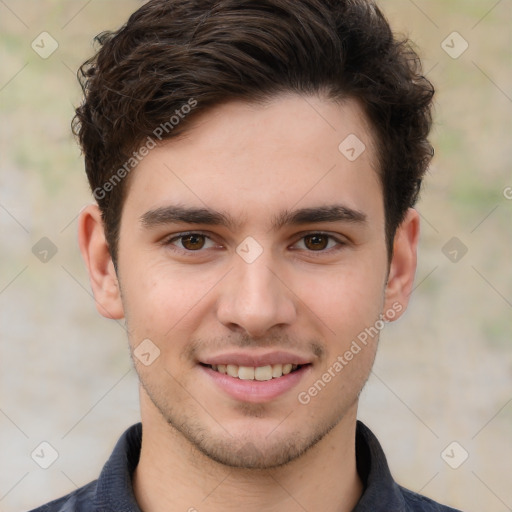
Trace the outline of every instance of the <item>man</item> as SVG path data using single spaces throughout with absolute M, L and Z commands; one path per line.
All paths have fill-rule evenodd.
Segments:
M 140 8 L 118 32 L 99 35 L 100 51 L 81 68 L 85 100 L 77 110 L 75 129 L 83 149 L 87 174 L 96 202 L 81 212 L 78 238 L 100 314 L 111 319 L 125 318 L 133 360 L 140 379 L 141 422 L 123 434 L 98 480 L 36 510 L 43 511 L 305 511 L 453 511 L 394 483 L 378 442 L 369 429 L 357 420 L 358 397 L 371 371 L 382 327 L 405 311 L 415 272 L 420 220 L 414 206 L 432 151 L 428 138 L 433 87 L 421 74 L 418 58 L 405 41 L 396 40 L 377 6 L 366 0 L 151 0 Z

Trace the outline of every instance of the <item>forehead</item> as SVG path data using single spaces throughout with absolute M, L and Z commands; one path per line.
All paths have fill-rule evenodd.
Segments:
M 342 203 L 355 210 L 382 208 L 382 201 L 375 146 L 366 116 L 356 100 L 348 100 L 341 104 L 311 96 L 287 95 L 274 98 L 264 105 L 237 101 L 231 101 L 197 115 L 188 126 L 184 136 L 167 140 L 150 151 L 132 173 L 126 201 L 127 208 L 139 211 L 164 207 L 170 204 L 189 204 L 227 210 L 247 220 L 254 217 L 255 209 L 261 214 L 268 212 L 273 215 L 298 204 L 302 207 L 316 206 L 320 203 Z

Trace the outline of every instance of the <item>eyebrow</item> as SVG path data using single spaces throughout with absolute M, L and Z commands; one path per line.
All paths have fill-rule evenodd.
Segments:
M 241 225 L 240 221 L 225 213 L 207 208 L 189 207 L 175 205 L 162 207 L 147 211 L 140 218 L 142 225 L 147 228 L 176 223 L 197 224 L 216 226 L 224 226 L 233 231 Z M 342 205 L 331 205 L 298 209 L 290 211 L 286 210 L 275 216 L 271 223 L 271 230 L 277 231 L 287 225 L 300 225 L 325 222 L 343 222 L 363 224 L 367 222 L 367 215 L 361 211 Z
M 286 210 L 274 218 L 272 225 L 272 229 L 276 231 L 287 225 L 298 225 L 314 223 L 329 222 L 333 222 L 366 223 L 368 217 L 362 212 L 343 205 L 331 205 L 308 208 L 304 208 L 291 211 Z

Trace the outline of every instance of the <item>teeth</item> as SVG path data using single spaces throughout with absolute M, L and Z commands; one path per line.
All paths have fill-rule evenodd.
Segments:
M 286 364 L 269 365 L 258 367 L 251 367 L 232 365 L 211 365 L 212 369 L 220 373 L 229 375 L 229 376 L 243 380 L 250 380 L 265 381 L 285 375 L 298 368 L 298 364 Z
M 227 374 L 231 376 L 232 377 L 238 377 L 238 375 L 239 367 L 235 365 L 227 365 Z
M 255 374 L 255 368 L 251 367 L 247 367 L 241 366 L 238 369 L 238 378 L 244 380 L 254 380 Z
M 277 364 L 272 366 L 272 377 L 276 378 L 279 377 L 283 375 L 282 368 L 283 365 L 281 364 Z
M 261 381 L 265 381 L 273 379 L 272 378 L 272 368 L 271 364 L 266 366 L 260 367 L 255 368 L 254 374 L 255 380 Z

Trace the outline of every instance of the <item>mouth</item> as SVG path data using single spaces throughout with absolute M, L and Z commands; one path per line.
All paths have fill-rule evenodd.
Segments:
M 264 352 L 258 350 L 244 351 L 231 351 L 223 353 L 204 355 L 203 359 L 197 360 L 197 367 L 204 378 L 205 391 L 211 388 L 214 394 L 220 392 L 235 400 L 250 403 L 268 403 L 280 397 L 284 400 L 286 396 L 291 397 L 290 392 L 311 375 L 315 361 L 308 355 L 282 350 L 276 350 Z
M 279 379 L 286 375 L 299 371 L 302 367 L 310 366 L 310 364 L 296 364 L 292 363 L 268 365 L 255 367 L 247 366 L 240 366 L 232 364 L 222 365 L 224 364 L 210 364 L 200 363 L 201 366 L 209 368 L 216 372 L 220 373 L 239 380 L 266 381 Z

